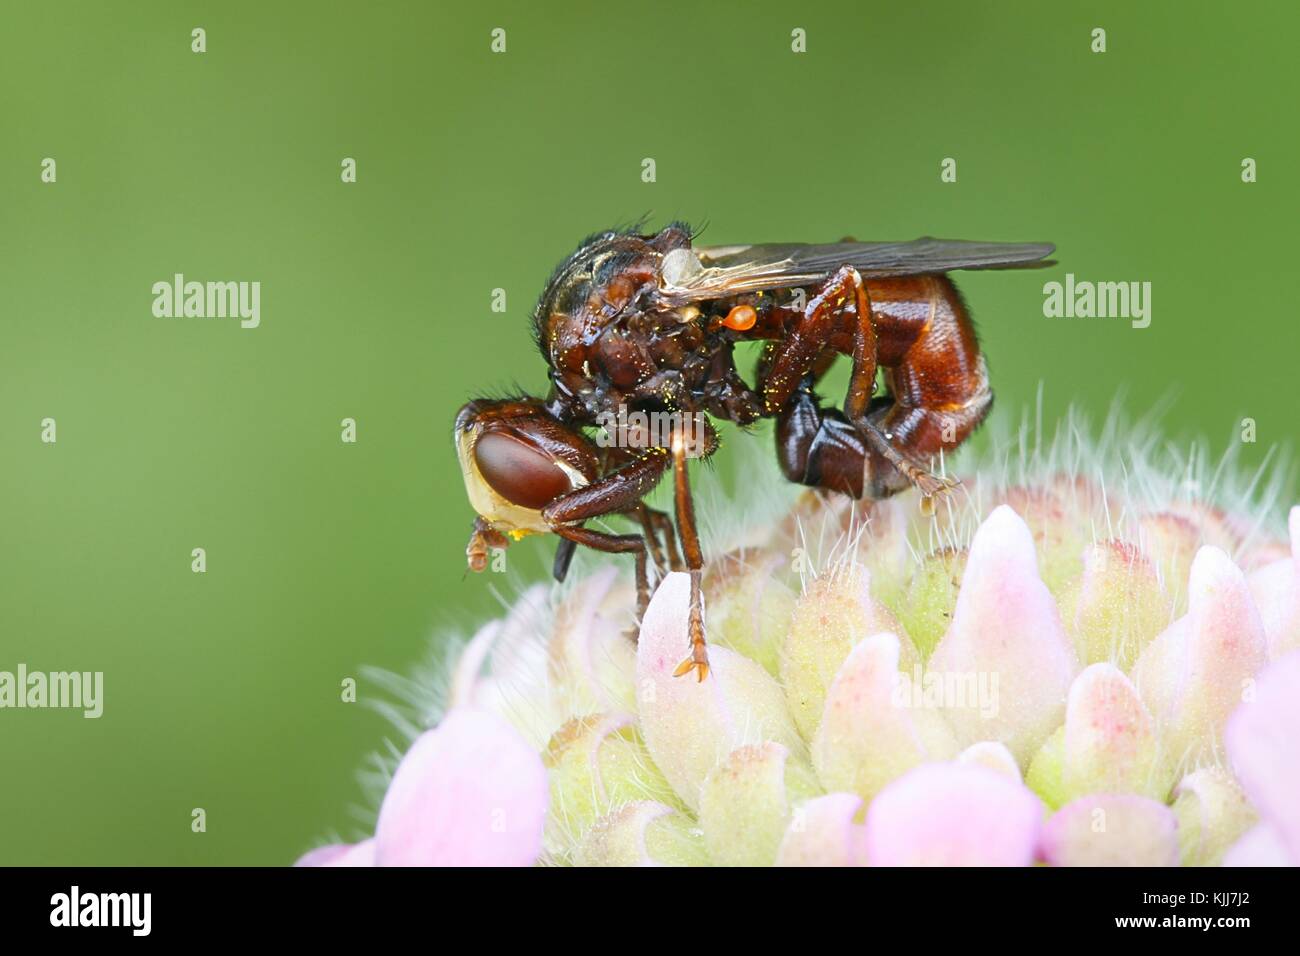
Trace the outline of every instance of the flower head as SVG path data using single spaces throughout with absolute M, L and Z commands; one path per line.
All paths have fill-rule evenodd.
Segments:
M 686 648 L 689 582 L 683 573 L 662 575 L 635 642 L 625 634 L 635 604 L 631 584 L 606 566 L 550 596 L 531 588 L 504 622 L 487 627 L 463 649 L 450 673 L 450 705 L 403 757 L 383 800 L 373 840 L 311 852 L 301 863 L 457 863 L 833 865 L 1143 865 L 1300 862 L 1300 507 L 1290 510 L 1289 541 L 1266 530 L 1269 501 L 1220 491 L 1214 504 L 1188 492 L 1188 472 L 1153 460 L 1140 440 L 1119 445 L 1111 435 L 1100 452 L 1068 437 L 1045 453 L 1029 455 L 1013 481 L 999 468 L 977 470 L 929 516 L 911 493 L 871 504 L 808 493 L 760 518 L 721 522 L 704 587 L 712 673 L 702 684 L 672 676 Z M 434 708 L 423 680 L 407 696 L 426 713 Z

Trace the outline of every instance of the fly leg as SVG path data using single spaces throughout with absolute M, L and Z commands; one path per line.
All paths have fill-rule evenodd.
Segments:
M 934 474 L 916 459 L 894 445 L 895 436 L 867 417 L 856 421 L 855 425 L 879 454 L 909 483 L 917 487 L 925 498 L 931 498 L 938 494 L 947 492 L 957 486 L 957 480 Z
M 489 554 L 492 549 L 504 549 L 509 543 L 508 539 L 481 517 L 477 517 L 466 549 L 468 568 L 475 572 L 483 572 L 487 566 Z
M 646 548 L 644 538 L 638 534 L 616 535 L 597 531 L 577 525 L 554 527 L 555 533 L 566 539 L 600 552 L 613 554 L 632 553 L 635 557 L 635 572 L 637 596 L 637 620 L 639 624 L 649 601 L 649 589 L 646 560 Z
M 576 548 L 576 543 L 569 539 L 561 538 L 558 544 L 553 564 L 553 577 L 557 582 L 564 583 Z
M 651 517 L 662 533 L 670 571 L 683 571 L 685 567 L 676 536 L 672 517 L 663 511 L 650 509 Z
M 663 549 L 661 548 L 657 529 L 650 515 L 650 509 L 641 502 L 632 512 L 641 524 L 648 549 L 656 570 L 661 576 L 665 571 L 666 566 Z
M 688 632 L 692 653 L 675 669 L 674 676 L 684 676 L 694 670 L 697 674 L 697 681 L 701 682 L 708 676 L 709 667 L 705 635 L 702 590 L 703 557 L 697 531 L 687 469 L 688 453 L 688 440 L 681 430 L 674 432 L 671 445 L 674 473 L 674 492 L 678 529 L 690 577 Z
M 677 544 L 671 517 L 666 513 L 642 503 L 636 511 L 638 517 L 642 524 L 655 566 L 661 576 L 671 571 L 679 571 L 684 570 Z M 662 535 L 663 547 L 658 542 Z
M 619 470 L 606 474 L 590 484 L 559 496 L 545 506 L 541 513 L 551 530 L 562 538 L 605 553 L 631 553 L 635 555 L 638 599 L 637 619 L 639 623 L 649 603 L 649 589 L 646 564 L 647 544 L 642 534 L 615 535 L 582 527 L 583 521 L 612 514 L 634 511 L 643 497 L 651 491 L 667 469 L 669 456 L 663 448 L 652 448 L 647 450 Z
M 777 419 L 776 432 L 777 459 L 783 474 L 788 480 L 814 488 L 834 490 L 858 500 L 863 497 L 864 477 L 868 474 L 872 452 L 859 432 L 838 409 L 822 407 L 813 388 L 815 373 L 805 377 L 798 390 L 784 405 Z
M 765 413 L 781 416 L 788 440 L 783 440 L 778 426 L 778 446 L 785 454 L 810 453 L 817 445 L 817 460 L 836 458 L 835 477 L 826 479 L 839 486 L 846 484 L 841 473 L 850 460 L 860 455 L 852 445 L 866 443 L 860 457 L 864 474 L 852 484 L 861 488 L 859 494 L 876 499 L 915 484 L 927 497 L 950 488 L 955 482 L 932 474 L 917 457 L 930 451 L 930 443 L 917 443 L 891 426 L 905 410 L 894 399 L 873 399 L 877 366 L 876 337 L 869 297 L 858 271 L 845 265 L 819 287 L 783 341 L 775 345 L 765 359 L 763 391 Z M 819 407 L 807 376 L 819 374 L 832 338 L 838 334 L 851 336 L 852 369 L 842 415 Z M 900 368 L 924 389 L 926 376 L 933 378 L 940 364 L 932 359 L 925 363 Z M 845 435 L 845 420 L 861 435 L 861 443 L 850 442 Z M 791 461 L 782 465 L 803 473 L 800 463 Z M 817 435 L 830 444 L 823 448 L 812 440 Z M 930 334 L 932 346 L 943 335 Z M 786 409 L 793 398 L 796 408 Z M 795 396 L 804 389 L 808 397 Z
M 651 507 L 639 499 L 634 506 L 626 511 L 627 515 L 639 522 L 643 530 L 651 559 L 660 578 L 669 571 L 684 570 L 677 547 L 671 517 L 663 511 Z M 649 439 L 648 435 L 628 435 L 622 437 L 639 441 L 625 446 L 615 445 L 606 449 L 604 468 L 614 472 L 637 462 L 638 449 L 650 447 L 644 439 Z M 574 545 L 566 541 L 571 549 Z M 659 541 L 662 536 L 662 549 Z
M 848 415 L 870 445 L 889 465 L 870 474 L 871 484 L 885 491 L 894 484 L 911 483 L 928 497 L 951 489 L 957 482 L 931 474 L 921 463 L 962 443 L 982 420 L 992 401 L 987 371 L 970 318 L 950 281 L 943 277 L 926 277 L 925 286 L 929 301 L 928 320 L 921 326 L 899 361 L 888 370 L 889 400 L 873 403 L 865 415 Z
M 818 364 L 837 329 L 837 318 L 847 307 L 860 311 L 859 302 L 866 302 L 861 279 L 856 270 L 846 266 L 827 279 L 808 300 L 802 314 L 789 329 L 784 338 L 773 346 L 765 357 L 763 367 L 762 393 L 764 414 L 776 415 L 800 386 L 803 379 Z M 855 370 L 850 391 L 864 382 L 874 382 L 875 366 L 874 333 L 869 340 L 855 341 Z M 859 315 L 856 327 L 872 327 L 868 308 L 865 316 Z M 862 363 L 856 360 L 861 345 Z
M 857 308 L 853 317 L 853 365 L 850 382 L 843 408 L 844 415 L 862 435 L 876 453 L 883 457 L 888 464 L 909 483 L 916 486 L 927 499 L 956 486 L 955 480 L 935 475 L 910 454 L 906 442 L 899 448 L 892 431 L 877 424 L 888 416 L 894 403 L 878 403 L 876 414 L 870 415 L 877 367 L 876 354 L 876 335 L 869 301 L 864 284 L 854 271 Z M 889 489 L 887 484 L 877 480 L 868 491 L 882 490 L 887 494 L 898 488 Z

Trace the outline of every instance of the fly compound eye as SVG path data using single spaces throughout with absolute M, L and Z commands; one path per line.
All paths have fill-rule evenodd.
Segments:
M 572 485 L 569 477 L 553 458 L 536 446 L 510 433 L 498 431 L 492 431 L 481 434 L 474 446 L 475 464 L 484 481 L 503 498 L 512 504 L 532 510 L 539 510 L 555 498 L 571 489 Z

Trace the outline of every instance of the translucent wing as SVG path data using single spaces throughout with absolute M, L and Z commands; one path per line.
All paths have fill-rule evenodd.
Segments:
M 661 269 L 659 299 L 674 305 L 740 293 L 813 284 L 846 265 L 855 267 L 864 278 L 935 274 L 960 269 L 998 269 L 1038 265 L 1055 250 L 1050 243 L 1006 243 L 924 238 L 905 242 L 846 242 L 826 244 L 776 244 L 678 249 L 665 256 Z

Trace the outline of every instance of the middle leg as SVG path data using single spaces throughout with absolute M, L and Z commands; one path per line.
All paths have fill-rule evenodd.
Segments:
M 687 469 L 688 455 L 688 442 L 682 431 L 675 431 L 671 440 L 674 475 L 674 495 L 679 535 L 690 578 L 688 625 L 691 654 L 673 671 L 676 677 L 684 676 L 693 670 L 697 671 L 697 681 L 701 682 L 708 676 L 709 668 L 704 626 L 702 588 L 703 557 L 696 525 Z
M 803 312 L 779 342 L 775 342 L 763 361 L 761 387 L 765 414 L 777 415 L 811 372 L 826 370 L 823 360 L 837 335 L 841 338 L 839 350 L 849 350 L 855 361 L 845 405 L 864 408 L 870 397 L 876 370 L 875 343 L 869 304 L 860 276 L 855 269 L 846 266 L 837 271 L 808 300 Z M 848 339 L 843 339 L 844 325 L 842 317 L 851 311 L 853 319 Z
M 670 571 L 684 570 L 677 545 L 671 517 L 666 513 L 642 503 L 635 512 L 643 528 L 657 571 L 662 575 Z M 660 547 L 660 535 L 664 541 Z

